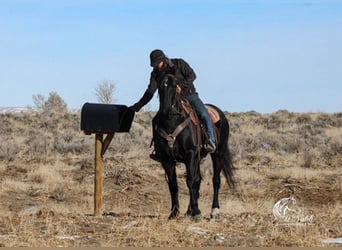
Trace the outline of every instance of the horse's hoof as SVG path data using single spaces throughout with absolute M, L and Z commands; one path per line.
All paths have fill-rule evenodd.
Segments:
M 174 208 L 168 218 L 170 220 L 177 218 L 179 214 L 179 210 L 175 208 L 175 210 Z
M 168 220 L 172 220 L 176 219 L 176 216 L 175 216 L 171 214 L 170 216 L 169 214 Z
M 198 215 L 194 215 L 193 218 L 195 222 L 199 222 L 203 219 L 202 218 L 201 214 L 196 214 Z
M 169 215 L 168 220 L 172 220 L 177 218 L 177 213 L 176 215 L 172 213 L 172 214 Z
M 220 212 L 218 208 L 213 208 L 211 214 L 210 213 L 210 218 L 213 220 L 220 220 Z
M 194 221 L 199 222 L 201 219 L 201 212 L 198 208 L 196 209 L 192 209 L 188 208 L 187 213 L 186 211 L 185 216 L 188 216 L 192 218 L 190 219 L 196 220 Z

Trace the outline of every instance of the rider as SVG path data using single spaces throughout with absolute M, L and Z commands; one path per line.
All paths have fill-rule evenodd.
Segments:
M 208 112 L 203 103 L 199 97 L 194 86 L 193 82 L 196 77 L 195 73 L 188 63 L 181 59 L 170 59 L 166 56 L 162 50 L 157 49 L 150 52 L 150 64 L 153 69 L 150 78 L 150 82 L 142 98 L 136 103 L 131 107 L 135 112 L 139 111 L 142 107 L 148 103 L 152 98 L 163 78 L 167 74 L 172 74 L 178 79 L 181 92 L 182 96 L 186 98 L 189 102 L 191 106 L 195 109 L 196 113 L 201 120 L 205 125 L 206 130 L 209 138 L 209 143 L 205 147 L 205 151 L 208 153 L 212 153 L 216 150 L 214 133 L 212 124 L 211 119 Z

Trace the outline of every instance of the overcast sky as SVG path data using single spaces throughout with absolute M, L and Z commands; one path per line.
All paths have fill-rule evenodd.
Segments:
M 116 86 L 114 97 L 118 104 L 131 105 L 140 99 L 148 84 L 151 70 L 149 64 L 149 54 L 154 48 L 162 49 L 169 57 L 183 58 L 191 65 L 197 75 L 195 85 L 203 102 L 216 104 L 225 111 L 236 112 L 253 110 L 263 113 L 268 113 L 283 109 L 293 112 L 342 112 L 342 1 L 324 0 L 289 1 L 283 0 L 195 0 L 50 0 L 0 0 L 0 107 L 33 106 L 32 95 L 41 94 L 47 96 L 54 90 L 63 98 L 70 108 L 81 108 L 85 102 L 97 102 L 94 90 L 98 84 L 106 80 L 114 82 Z M 148 108 L 154 110 L 158 109 L 158 98 L 156 93 Z

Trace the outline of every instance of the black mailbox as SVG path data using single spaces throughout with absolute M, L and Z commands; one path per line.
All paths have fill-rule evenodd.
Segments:
M 82 108 L 81 113 L 81 129 L 87 134 L 93 133 L 100 134 L 108 134 L 118 132 L 129 132 L 135 113 L 125 105 L 104 104 L 90 103 L 85 103 Z

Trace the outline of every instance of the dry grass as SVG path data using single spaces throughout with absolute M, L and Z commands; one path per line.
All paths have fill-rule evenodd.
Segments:
M 136 246 L 140 247 L 163 246 L 327 246 L 320 240 L 328 238 L 342 237 L 342 176 L 341 172 L 342 152 L 342 114 L 309 113 L 304 114 L 281 111 L 263 115 L 255 112 L 239 113 L 226 113 L 231 125 L 231 136 L 230 147 L 234 156 L 235 174 L 238 183 L 236 193 L 231 192 L 223 179 L 220 193 L 221 207 L 221 220 L 210 220 L 212 193 L 212 172 L 210 159 L 206 159 L 202 165 L 202 181 L 199 204 L 204 218 L 198 223 L 182 215 L 174 221 L 167 221 L 170 205 L 169 193 L 161 165 L 148 159 L 151 136 L 150 124 L 153 112 L 137 113 L 130 133 L 116 135 L 104 158 L 104 216 L 93 217 L 94 159 L 94 136 L 86 136 L 79 129 L 80 119 L 79 114 L 52 114 L 42 113 L 0 114 L 0 209 L 0 246 L 12 247 L 25 246 L 33 247 L 54 246 L 82 247 L 87 246 Z M 296 197 L 297 203 L 305 215 L 313 215 L 313 221 L 290 224 L 277 220 L 271 212 L 277 200 L 292 195 Z M 186 212 L 189 197 L 184 178 L 184 166 L 179 165 L 177 169 L 181 214 Z

